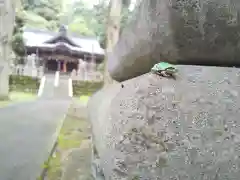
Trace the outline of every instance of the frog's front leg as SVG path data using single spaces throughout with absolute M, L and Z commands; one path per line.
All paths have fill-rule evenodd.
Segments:
M 165 76 L 163 77 L 168 76 L 166 72 L 162 71 L 158 71 L 152 70 L 151 72 L 154 74 L 161 76 Z
M 161 75 L 164 77 L 169 77 L 169 74 L 165 71 L 161 71 L 160 74 Z
M 161 76 L 163 76 L 161 71 L 155 71 L 154 74 Z

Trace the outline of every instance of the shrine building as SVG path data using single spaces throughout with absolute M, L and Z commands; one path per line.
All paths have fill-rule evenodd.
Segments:
M 36 54 L 37 59 L 38 58 L 37 63 L 41 64 L 44 68 L 45 72 L 54 72 L 59 71 L 63 73 L 71 73 L 74 69 L 78 71 L 79 63 L 83 62 L 87 64 L 93 63 L 98 64 L 102 63 L 104 59 L 104 50 L 100 46 L 98 40 L 94 37 L 77 36 L 69 34 L 65 26 L 61 26 L 58 33 L 53 32 L 38 30 L 29 29 L 25 29 L 23 33 L 23 37 L 25 42 L 26 55 Z

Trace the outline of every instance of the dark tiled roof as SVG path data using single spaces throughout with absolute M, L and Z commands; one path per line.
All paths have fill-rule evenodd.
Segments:
M 40 47 L 44 47 L 44 46 L 48 47 L 48 46 L 45 42 L 55 38 L 53 37 L 55 37 L 59 36 L 59 32 L 48 31 L 44 30 L 32 29 L 24 29 L 24 34 L 23 34 L 26 45 L 26 46 L 31 47 L 31 46 Z M 98 42 L 96 37 L 82 36 L 71 34 L 67 34 L 67 37 L 77 45 L 80 47 L 81 51 L 90 52 L 88 53 L 92 52 L 96 54 L 104 54 L 104 51 L 100 46 L 99 42 Z M 69 47 L 74 49 L 77 50 L 76 48 L 69 46 Z
M 56 36 L 60 33 L 58 32 L 50 31 L 46 30 L 42 30 L 36 29 L 27 28 L 23 30 L 25 31 L 23 32 L 30 32 L 38 34 L 39 33 L 48 35 L 52 36 Z M 67 36 L 68 34 L 69 38 L 74 38 L 89 39 L 96 40 L 98 39 L 94 36 L 82 36 L 78 34 L 73 33 L 69 33 L 68 31 Z

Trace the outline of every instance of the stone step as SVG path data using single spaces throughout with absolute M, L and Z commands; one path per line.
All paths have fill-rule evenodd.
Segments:
M 69 97 L 69 88 L 68 79 L 63 79 L 60 77 L 58 86 L 54 88 L 56 89 L 54 89 L 55 91 L 55 95 L 56 97 L 60 97 L 64 98 Z

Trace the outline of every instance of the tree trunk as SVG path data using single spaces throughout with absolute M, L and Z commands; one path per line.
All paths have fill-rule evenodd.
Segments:
M 14 26 L 15 16 L 15 4 L 14 0 L 3 0 L 3 1 L 0 7 L 0 99 L 3 99 L 8 98 L 9 88 L 9 64 L 10 60 L 11 48 L 10 44 L 12 36 Z
M 113 83 L 113 80 L 110 75 L 108 71 L 108 67 L 107 63 L 108 57 L 108 53 L 111 52 L 114 46 L 117 42 L 119 38 L 120 26 L 121 16 L 122 4 L 122 0 L 110 0 L 109 7 L 109 12 L 107 26 L 107 47 L 105 53 L 106 54 L 105 59 L 105 63 L 104 80 L 104 84 L 107 85 Z

